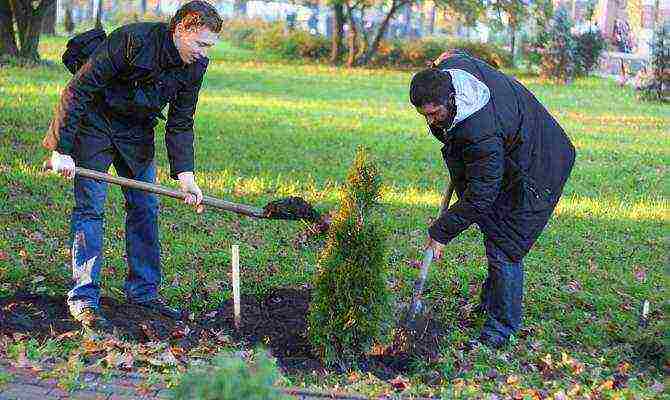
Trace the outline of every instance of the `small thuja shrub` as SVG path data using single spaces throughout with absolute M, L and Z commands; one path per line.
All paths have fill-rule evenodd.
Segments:
M 75 28 L 74 20 L 73 19 L 71 6 L 68 5 L 66 8 L 64 18 L 64 23 L 63 21 L 65 31 L 70 35 L 71 35 Z
M 591 73 L 596 67 L 601 56 L 607 45 L 606 41 L 599 30 L 589 30 L 580 34 L 575 37 L 577 54 L 577 64 L 576 73 L 580 76 L 585 76 Z
M 640 90 L 640 98 L 644 100 L 653 101 L 670 102 L 670 21 L 658 26 L 654 33 L 650 46 L 650 67 L 647 72 L 647 74 L 640 77 L 640 81 L 637 85 L 638 90 Z
M 327 365 L 338 364 L 342 369 L 360 359 L 376 340 L 381 340 L 387 332 L 390 309 L 389 291 L 386 285 L 387 279 L 386 236 L 378 211 L 381 183 L 376 164 L 371 161 L 363 148 L 359 148 L 345 184 L 342 203 L 330 226 L 326 244 L 319 257 L 308 321 L 309 339 Z
M 557 81 L 561 83 L 570 83 L 573 79 L 577 72 L 578 53 L 575 39 L 571 31 L 572 23 L 568 14 L 564 8 L 559 8 L 554 15 L 546 32 L 542 33 L 544 43 L 542 48 L 539 50 L 541 55 L 540 70 L 540 74 L 543 78 Z
M 248 362 L 239 357 L 228 354 L 221 354 L 214 359 L 212 365 L 208 367 L 195 367 L 189 370 L 174 390 L 174 398 L 180 400 L 192 399 L 211 400 L 287 400 L 291 399 L 272 385 L 281 377 L 274 362 L 262 351 L 256 351 L 253 356 L 253 360 Z

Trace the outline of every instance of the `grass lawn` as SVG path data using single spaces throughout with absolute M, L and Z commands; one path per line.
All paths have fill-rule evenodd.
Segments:
M 637 102 L 632 90 L 598 78 L 579 79 L 571 86 L 553 86 L 521 73 L 517 77 L 533 91 L 565 128 L 578 150 L 575 168 L 553 219 L 526 260 L 524 334 L 503 350 L 463 350 L 464 342 L 477 336 L 477 326 L 460 330 L 457 324 L 465 304 L 477 304 L 479 285 L 487 275 L 482 236 L 474 226 L 448 246 L 443 261 L 432 265 L 427 284 L 427 295 L 448 334 L 441 339 L 439 360 L 429 366 L 419 363 L 409 377 L 407 393 L 455 397 L 495 391 L 502 397 L 532 395 L 530 388 L 552 395 L 640 398 L 662 397 L 659 383 L 667 378 L 669 341 L 668 262 L 670 207 L 670 106 Z M 393 293 L 399 301 L 407 301 L 417 272 L 408 262 L 419 257 L 429 219 L 436 214 L 448 175 L 441 159 L 439 143 L 429 135 L 424 122 L 408 103 L 409 72 L 358 70 L 259 60 L 256 55 L 221 43 L 215 51 L 201 93 L 196 120 L 196 176 L 205 194 L 258 206 L 285 195 L 300 195 L 326 210 L 338 205 L 338 186 L 344 179 L 357 145 L 366 145 L 379 162 L 384 186 L 383 206 L 390 238 L 389 264 Z M 69 290 L 69 215 L 73 202 L 69 181 L 39 171 L 47 152 L 39 146 L 63 86 L 71 76 L 59 63 L 52 67 L 0 69 L 0 297 L 22 290 L 59 295 Z M 231 244 L 241 244 L 242 294 L 261 296 L 276 287 L 300 287 L 311 282 L 321 241 L 296 246 L 292 240 L 305 228 L 301 223 L 257 220 L 209 210 L 200 216 L 173 199 L 162 199 L 160 221 L 164 283 L 161 293 L 174 305 L 184 306 L 196 314 L 211 311 L 233 295 L 229 274 Z M 123 238 L 124 204 L 119 187 L 110 187 L 107 208 L 105 266 L 103 273 L 103 295 L 123 299 L 122 288 L 126 273 Z M 392 390 L 390 383 L 366 374 L 328 372 L 325 376 L 295 374 L 286 377 L 286 384 L 346 389 L 371 394 Z M 157 127 L 159 183 L 176 186 L 169 178 L 162 126 Z M 64 47 L 65 39 L 47 39 L 42 42 L 42 56 L 56 63 Z M 64 357 L 77 346 L 32 341 L 30 346 Z M 643 300 L 651 302 L 650 324 L 644 329 L 637 325 Z M 428 374 L 437 374 L 439 379 L 426 383 Z

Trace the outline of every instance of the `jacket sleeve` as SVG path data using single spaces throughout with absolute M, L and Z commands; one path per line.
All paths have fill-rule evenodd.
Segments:
M 446 244 L 478 220 L 479 216 L 488 212 L 497 198 L 500 190 L 503 175 L 504 161 L 504 153 L 502 140 L 494 134 L 482 138 L 478 141 L 467 145 L 464 150 L 466 188 L 462 197 L 451 207 L 443 211 L 439 218 L 429 227 L 429 234 L 431 238 L 441 243 Z
M 60 101 L 57 106 L 55 116 L 50 126 L 47 137 L 50 137 L 51 147 L 48 146 L 47 139 L 43 142 L 45 146 L 52 149 L 55 143 L 55 150 L 62 154 L 71 155 L 73 150 L 75 135 L 80 125 L 82 119 L 87 112 L 96 95 L 102 92 L 113 79 L 128 70 L 134 56 L 138 51 L 139 43 L 129 40 L 126 34 L 113 34 L 104 41 L 90 58 L 78 71 L 66 86 L 61 95 Z
M 194 115 L 204 74 L 204 70 L 202 73 L 198 73 L 198 78 L 191 84 L 181 89 L 177 94 L 176 98 L 170 104 L 166 126 L 166 131 L 165 138 L 168 157 L 170 165 L 170 175 L 173 179 L 177 179 L 177 175 L 182 172 L 190 171 L 194 171 Z

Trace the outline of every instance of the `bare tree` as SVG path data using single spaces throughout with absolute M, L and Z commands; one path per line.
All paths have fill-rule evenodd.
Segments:
M 340 0 L 333 0 L 332 5 L 333 15 L 332 24 L 331 47 L 330 62 L 335 63 L 338 61 L 343 50 L 343 42 L 345 18 L 345 8 L 344 3 Z
M 38 48 L 43 18 L 47 11 L 55 2 L 55 0 L 9 0 L 10 5 L 13 18 L 16 23 L 19 47 L 18 48 L 18 56 L 26 59 L 39 60 Z
M 19 52 L 15 37 L 14 26 L 14 19 L 12 10 L 10 5 L 9 0 L 0 0 L 0 57 L 8 55 L 11 56 L 17 56 Z
M 47 10 L 42 22 L 42 33 L 48 35 L 52 35 L 52 36 L 56 34 L 56 9 L 57 5 L 55 0 L 52 5 Z
M 96 20 L 95 25 L 96 29 L 103 29 L 102 20 L 103 4 L 103 0 L 97 0 L 97 8 L 95 22 Z

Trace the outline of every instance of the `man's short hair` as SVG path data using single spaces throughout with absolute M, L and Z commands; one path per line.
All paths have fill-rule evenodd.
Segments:
M 431 103 L 440 105 L 446 102 L 450 94 L 454 92 L 450 74 L 442 71 L 436 68 L 429 68 L 416 73 L 413 77 L 410 86 L 410 102 L 416 107 L 422 107 L 427 104 Z
M 215 7 L 206 1 L 198 0 L 193 0 L 181 6 L 170 20 L 170 31 L 174 32 L 177 25 L 183 21 L 184 27 L 187 28 L 199 28 L 205 26 L 215 33 L 219 33 L 222 28 L 223 21 Z

